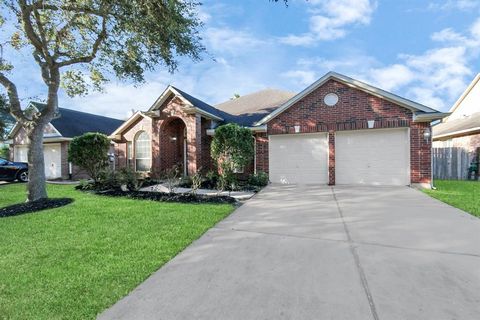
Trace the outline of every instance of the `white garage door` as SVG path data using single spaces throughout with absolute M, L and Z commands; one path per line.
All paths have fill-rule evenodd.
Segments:
M 44 144 L 44 154 L 45 170 L 45 174 L 47 179 L 53 179 L 61 177 L 61 144 Z M 14 161 L 23 162 L 28 162 L 28 146 L 14 146 Z
M 335 172 L 336 184 L 354 184 L 377 185 L 410 185 L 410 142 L 408 129 L 369 130 L 337 132 L 335 140 Z
M 45 170 L 45 174 L 47 179 L 53 179 L 61 177 L 61 144 L 44 144 L 44 150 Z
M 305 134 L 275 135 L 269 136 L 269 171 L 270 181 L 274 183 L 293 184 L 326 184 L 328 181 L 328 145 L 327 134 Z
M 19 162 L 28 162 L 28 146 L 23 146 L 17 145 L 19 146 L 14 146 L 14 161 Z

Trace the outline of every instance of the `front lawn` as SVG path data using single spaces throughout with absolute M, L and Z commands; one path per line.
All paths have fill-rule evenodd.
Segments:
M 437 190 L 424 189 L 424 192 L 433 197 L 460 209 L 470 213 L 475 216 L 480 217 L 480 182 L 476 181 L 439 180 L 435 180 L 434 184 Z
M 72 186 L 48 185 L 50 197 L 73 197 L 75 202 L 64 207 L 0 219 L 0 319 L 91 319 L 125 295 L 155 271 L 233 210 L 233 205 L 179 204 L 98 196 L 74 190 Z M 0 186 L 0 207 L 24 201 L 25 184 Z

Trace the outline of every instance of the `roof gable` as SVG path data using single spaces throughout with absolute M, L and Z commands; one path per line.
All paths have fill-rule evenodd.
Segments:
M 210 105 L 195 97 L 194 97 L 187 93 L 170 85 L 166 89 L 154 103 L 150 108 L 148 112 L 159 110 L 169 98 L 173 95 L 177 97 L 182 100 L 187 107 L 193 108 L 198 112 L 202 114 L 215 120 L 221 121 L 225 120 L 224 117 L 228 115 Z
M 446 114 L 442 113 L 423 105 L 401 97 L 376 87 L 335 72 L 328 72 L 324 76 L 302 91 L 284 103 L 272 112 L 260 120 L 254 125 L 262 125 L 268 122 L 283 112 L 308 95 L 323 85 L 328 81 L 333 79 L 346 85 L 368 93 L 378 97 L 382 98 L 419 114 L 428 114 L 431 116 L 426 119 L 430 121 L 432 117 L 438 119 L 443 118 Z
M 470 116 L 470 115 L 480 111 L 480 87 L 479 83 L 480 79 L 480 73 L 476 75 L 476 76 L 468 86 L 459 98 L 454 104 L 450 110 L 451 115 L 443 121 L 448 121 L 462 118 L 465 116 Z
M 57 137 L 59 135 L 66 138 L 72 138 L 88 132 L 97 132 L 109 135 L 124 122 L 117 119 L 78 111 L 64 108 L 58 108 L 58 110 L 60 117 L 54 119 L 49 123 L 57 133 L 58 131 Z M 37 102 L 30 102 L 27 108 L 34 108 L 40 111 L 47 105 Z M 10 133 L 10 136 L 15 135 L 18 126 L 17 123 Z

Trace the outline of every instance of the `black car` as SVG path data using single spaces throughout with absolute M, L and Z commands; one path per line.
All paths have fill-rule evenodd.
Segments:
M 28 164 L 23 162 L 12 162 L 3 158 L 0 158 L 0 181 L 10 181 L 17 180 L 23 182 L 28 182 Z

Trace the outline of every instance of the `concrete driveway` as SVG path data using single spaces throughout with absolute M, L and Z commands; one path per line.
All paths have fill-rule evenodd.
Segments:
M 480 220 L 409 188 L 340 187 L 312 186 L 306 187 L 284 186 L 270 186 L 245 204 L 149 278 L 135 290 L 101 315 L 99 319 L 436 319 L 478 319 L 480 314 Z

